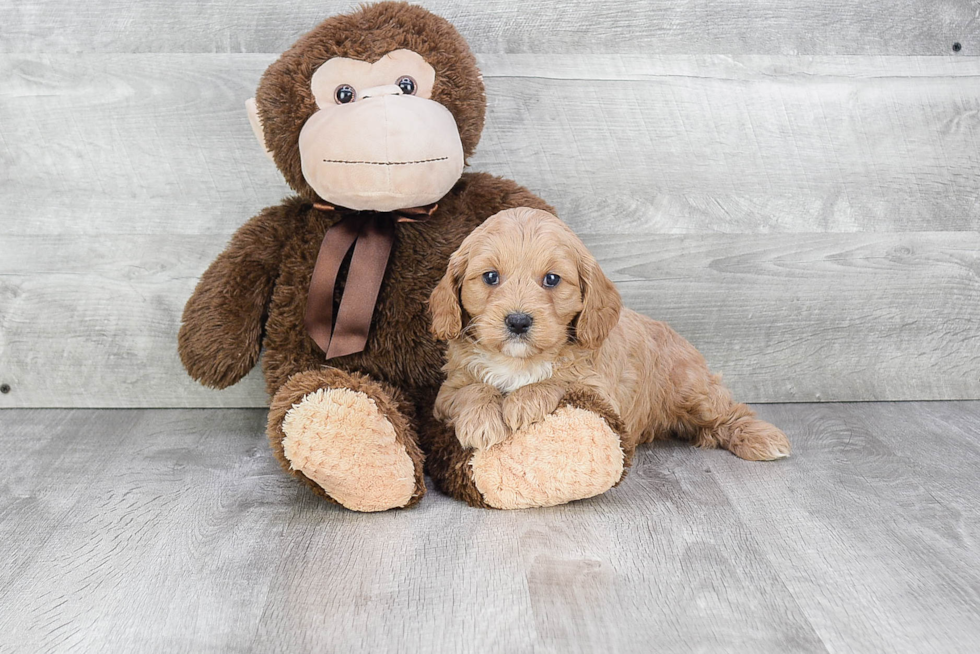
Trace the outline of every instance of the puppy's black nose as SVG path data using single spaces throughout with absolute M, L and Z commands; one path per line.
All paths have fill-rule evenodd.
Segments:
M 509 331 L 514 334 L 524 334 L 529 330 L 532 324 L 533 320 L 529 314 L 523 313 L 512 313 L 507 315 L 504 321 Z

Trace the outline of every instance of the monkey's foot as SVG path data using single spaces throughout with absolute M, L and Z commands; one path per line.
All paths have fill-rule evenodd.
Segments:
M 304 396 L 287 411 L 282 421 L 282 451 L 291 471 L 297 472 L 323 490 L 328 496 L 348 509 L 359 511 L 379 511 L 406 506 L 418 493 L 416 465 L 396 435 L 395 427 L 380 411 L 374 399 L 364 393 L 346 388 L 321 388 Z
M 506 440 L 489 448 L 475 451 L 470 462 L 473 481 L 488 506 L 503 509 L 515 509 L 552 506 L 599 495 L 619 483 L 629 463 L 629 457 L 624 452 L 620 436 L 601 415 L 583 407 L 583 402 L 572 399 L 572 403 L 566 403 L 542 421 L 515 432 Z

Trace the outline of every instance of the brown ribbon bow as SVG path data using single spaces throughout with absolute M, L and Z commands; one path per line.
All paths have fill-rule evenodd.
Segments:
M 394 239 L 394 224 L 398 222 L 416 222 L 436 211 L 437 205 L 396 210 L 392 212 L 358 211 L 344 209 L 317 202 L 313 208 L 324 211 L 336 211 L 345 214 L 341 220 L 327 230 L 322 241 L 310 282 L 305 317 L 305 326 L 311 338 L 329 359 L 363 351 L 366 345 L 371 320 Z M 342 263 L 352 246 L 354 248 L 344 290 L 334 324 L 333 315 L 333 302 L 337 277 Z

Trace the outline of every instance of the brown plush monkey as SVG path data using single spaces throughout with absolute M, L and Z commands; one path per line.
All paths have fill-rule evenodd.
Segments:
M 286 469 L 321 495 L 352 510 L 373 511 L 415 505 L 425 493 L 422 463 L 443 490 L 474 505 L 507 507 L 552 504 L 602 493 L 620 478 L 589 480 L 596 457 L 612 457 L 626 469 L 631 453 L 621 448 L 619 419 L 599 399 L 587 393 L 571 393 L 557 411 L 527 434 L 514 433 L 516 449 L 479 454 L 461 447 L 454 434 L 432 419 L 432 404 L 441 381 L 444 349 L 431 335 L 426 301 L 463 238 L 486 218 L 506 208 L 522 206 L 551 210 L 543 201 L 511 181 L 463 170 L 465 157 L 474 153 L 484 123 L 485 99 L 481 77 L 469 48 L 450 23 L 417 6 L 387 1 L 327 20 L 303 37 L 265 72 L 249 111 L 253 129 L 297 196 L 263 211 L 246 223 L 204 274 L 186 306 L 179 335 L 179 355 L 192 378 L 219 389 L 236 383 L 255 365 L 264 346 L 263 368 L 271 403 L 267 432 L 275 454 Z M 535 469 L 534 447 L 562 448 L 570 433 L 594 449 L 572 448 L 562 470 Z M 586 480 L 566 491 L 562 479 Z

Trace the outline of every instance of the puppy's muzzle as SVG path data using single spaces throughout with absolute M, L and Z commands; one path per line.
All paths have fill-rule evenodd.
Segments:
M 516 335 L 522 335 L 528 332 L 533 322 L 533 318 L 528 313 L 510 313 L 505 317 L 504 321 L 507 328 L 510 333 Z

